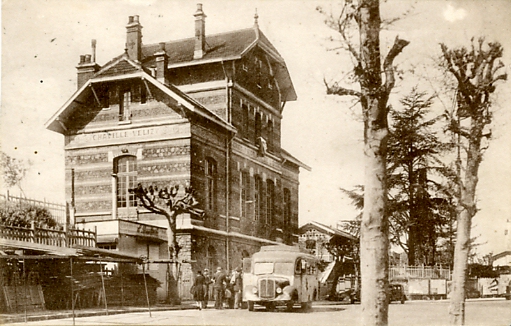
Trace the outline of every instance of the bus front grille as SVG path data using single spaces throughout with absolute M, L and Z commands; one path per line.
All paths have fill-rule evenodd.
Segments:
M 259 293 L 261 298 L 274 298 L 275 296 L 275 281 L 270 279 L 261 279 L 259 285 Z

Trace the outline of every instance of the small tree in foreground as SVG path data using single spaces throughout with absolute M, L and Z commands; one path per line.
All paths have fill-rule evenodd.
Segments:
M 169 188 L 158 189 L 158 187 L 149 186 L 145 188 L 139 183 L 136 188 L 129 190 L 135 195 L 139 202 L 143 207 L 156 214 L 165 216 L 168 222 L 169 226 L 167 230 L 169 255 L 170 262 L 172 269 L 169 274 L 167 297 L 167 302 L 179 305 L 180 301 L 177 283 L 178 279 L 178 263 L 179 247 L 176 236 L 177 231 L 176 226 L 177 217 L 182 214 L 188 213 L 203 217 L 204 211 L 197 208 L 199 202 L 195 199 L 192 187 L 186 187 L 184 195 L 180 197 L 177 196 L 179 191 L 179 185 Z
M 491 138 L 491 132 L 488 128 L 493 119 L 492 100 L 496 87 L 496 82 L 507 80 L 507 74 L 501 70 L 505 67 L 500 59 L 503 53 L 503 49 L 500 43 L 496 42 L 485 43 L 483 38 L 479 38 L 476 42 L 473 38 L 471 47 L 448 48 L 445 44 L 441 44 L 443 67 L 446 73 L 453 76 L 456 82 L 457 98 L 458 105 L 454 112 L 447 112 L 446 116 L 450 119 L 449 130 L 459 136 L 458 147 L 463 150 L 464 154 L 458 163 L 460 172 L 458 183 L 460 196 L 457 209 L 457 234 L 454 258 L 453 283 L 449 313 L 451 317 L 451 323 L 455 325 L 463 325 L 465 314 L 465 288 L 470 247 L 470 240 L 471 222 L 477 211 L 476 202 L 476 192 L 479 168 L 482 161 L 484 152 L 488 145 L 482 142 Z

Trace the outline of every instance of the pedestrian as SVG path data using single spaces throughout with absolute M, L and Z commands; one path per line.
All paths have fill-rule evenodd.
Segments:
M 242 279 L 242 271 L 241 267 L 237 267 L 235 271 L 235 273 L 232 280 L 230 281 L 233 283 L 234 299 L 234 308 L 237 309 L 241 309 L 242 297 L 243 280 Z
M 202 310 L 202 305 L 204 300 L 205 288 L 205 279 L 201 271 L 197 271 L 197 274 L 195 278 L 194 283 L 191 290 L 194 300 L 197 302 L 197 306 L 199 310 Z
M 210 291 L 210 285 L 213 283 L 211 277 L 209 270 L 209 269 L 205 268 L 203 272 L 203 275 L 205 279 L 205 289 L 203 305 L 203 309 L 206 309 L 208 305 L 208 302 L 211 294 L 212 296 L 213 292 L 214 291 Z
M 214 285 L 213 285 L 215 296 L 215 308 L 218 309 L 223 309 L 223 303 L 224 295 L 226 280 L 226 276 L 222 270 L 222 267 L 218 267 L 216 272 L 214 276 Z

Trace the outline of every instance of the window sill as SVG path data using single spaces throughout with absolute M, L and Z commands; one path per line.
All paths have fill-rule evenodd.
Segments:
M 125 121 L 119 121 L 119 123 L 117 124 L 122 125 L 127 125 L 133 123 L 129 120 Z

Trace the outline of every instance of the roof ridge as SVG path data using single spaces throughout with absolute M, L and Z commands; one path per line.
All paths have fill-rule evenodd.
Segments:
M 215 36 L 224 35 L 232 33 L 246 31 L 250 30 L 254 30 L 253 26 L 248 28 L 246 28 L 217 33 L 211 34 L 206 34 L 206 38 L 209 37 Z M 195 38 L 193 37 L 185 37 L 187 38 L 183 38 L 167 41 L 163 41 L 166 43 L 175 43 L 187 40 L 192 40 Z M 157 43 L 143 44 L 142 47 L 156 46 L 160 44 L 160 42 Z

